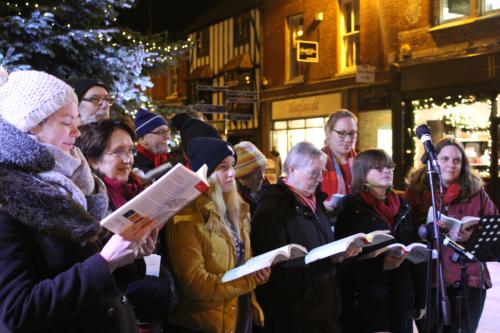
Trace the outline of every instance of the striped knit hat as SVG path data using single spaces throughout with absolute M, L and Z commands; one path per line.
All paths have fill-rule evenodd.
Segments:
M 31 70 L 17 71 L 8 74 L 4 69 L 0 67 L 0 116 L 6 121 L 23 132 L 28 132 L 50 116 L 62 107 L 72 103 L 78 105 L 78 99 L 72 87 L 54 76 L 44 72 Z
M 143 109 L 139 109 L 135 117 L 134 122 L 136 134 L 138 139 L 142 137 L 151 132 L 160 126 L 164 125 L 169 126 L 163 116 L 154 113 Z
M 238 158 L 235 167 L 235 174 L 236 178 L 242 177 L 248 174 L 257 169 L 264 169 L 267 165 L 267 161 L 265 156 L 257 148 L 253 143 L 247 141 L 243 141 L 235 145 L 235 150 Z

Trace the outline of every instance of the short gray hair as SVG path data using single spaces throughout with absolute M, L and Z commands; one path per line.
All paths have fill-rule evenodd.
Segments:
M 303 141 L 296 144 L 288 153 L 286 159 L 284 163 L 284 172 L 288 175 L 290 171 L 290 166 L 303 167 L 309 164 L 313 159 L 320 158 L 322 163 L 326 165 L 327 155 L 311 143 L 306 141 Z

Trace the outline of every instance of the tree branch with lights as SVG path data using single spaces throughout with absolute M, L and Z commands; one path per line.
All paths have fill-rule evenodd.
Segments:
M 192 46 L 192 41 L 168 42 L 163 34 L 145 36 L 132 30 L 118 27 L 116 21 L 120 11 L 132 8 L 137 0 L 97 0 L 75 1 L 64 0 L 54 1 L 44 0 L 30 1 L 1 1 L 0 7 L 0 63 L 8 70 L 33 69 L 46 71 L 62 79 L 74 77 L 86 77 L 100 79 L 110 87 L 116 98 L 114 111 L 132 115 L 139 106 L 146 104 L 155 109 L 156 105 L 146 94 L 146 90 L 153 86 L 149 75 L 164 70 L 169 66 L 175 66 L 179 57 L 185 57 Z

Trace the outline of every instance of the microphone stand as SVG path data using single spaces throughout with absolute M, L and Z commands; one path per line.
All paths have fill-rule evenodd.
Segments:
M 439 320 L 441 318 L 439 309 L 441 309 L 441 313 L 444 326 L 448 326 L 451 325 L 449 300 L 447 296 L 443 273 L 442 262 L 442 258 L 440 248 L 441 241 L 440 237 L 439 228 L 436 222 L 438 221 L 438 212 L 436 202 L 436 197 L 434 187 L 433 172 L 437 173 L 439 178 L 439 182 L 441 197 L 443 192 L 442 187 L 441 175 L 439 170 L 434 170 L 432 164 L 431 157 L 424 153 L 422 160 L 427 166 L 427 173 L 428 175 L 431 194 L 434 219 L 432 223 L 432 234 L 427 243 L 428 256 L 427 260 L 426 303 L 426 310 L 430 310 L 430 303 L 432 283 L 432 267 L 433 261 L 432 259 L 433 249 L 437 251 L 437 257 L 435 261 L 435 280 L 437 284 L 436 303 L 434 318 L 435 318 L 436 327 L 440 327 Z M 426 311 L 425 315 L 427 320 L 425 321 L 426 331 L 429 332 L 430 326 L 430 311 Z M 440 210 L 442 205 L 442 200 L 440 200 Z M 437 300 L 439 296 L 441 300 Z

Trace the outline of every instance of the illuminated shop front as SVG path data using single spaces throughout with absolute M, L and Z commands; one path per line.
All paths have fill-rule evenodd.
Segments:
M 422 153 L 422 145 L 414 134 L 417 125 L 426 124 L 431 128 L 433 142 L 447 135 L 453 136 L 463 143 L 470 163 L 485 182 L 487 191 L 496 203 L 500 200 L 499 162 L 500 148 L 500 113 L 498 109 L 500 89 L 500 73 L 496 64 L 500 63 L 500 51 L 491 51 L 469 55 L 463 55 L 459 57 L 428 60 L 410 60 L 394 65 L 392 69 L 392 84 L 394 88 L 391 95 L 393 121 L 393 147 L 395 164 L 403 166 L 400 170 L 396 169 L 395 179 L 400 182 L 397 186 L 404 186 L 402 181 L 409 170 L 417 165 Z
M 309 141 L 319 148 L 323 147 L 325 137 L 323 127 L 330 114 L 341 107 L 341 93 L 334 93 L 329 94 L 275 101 L 272 102 L 272 124 L 270 140 L 271 146 L 276 146 L 284 162 L 287 153 L 295 144 L 301 141 Z

